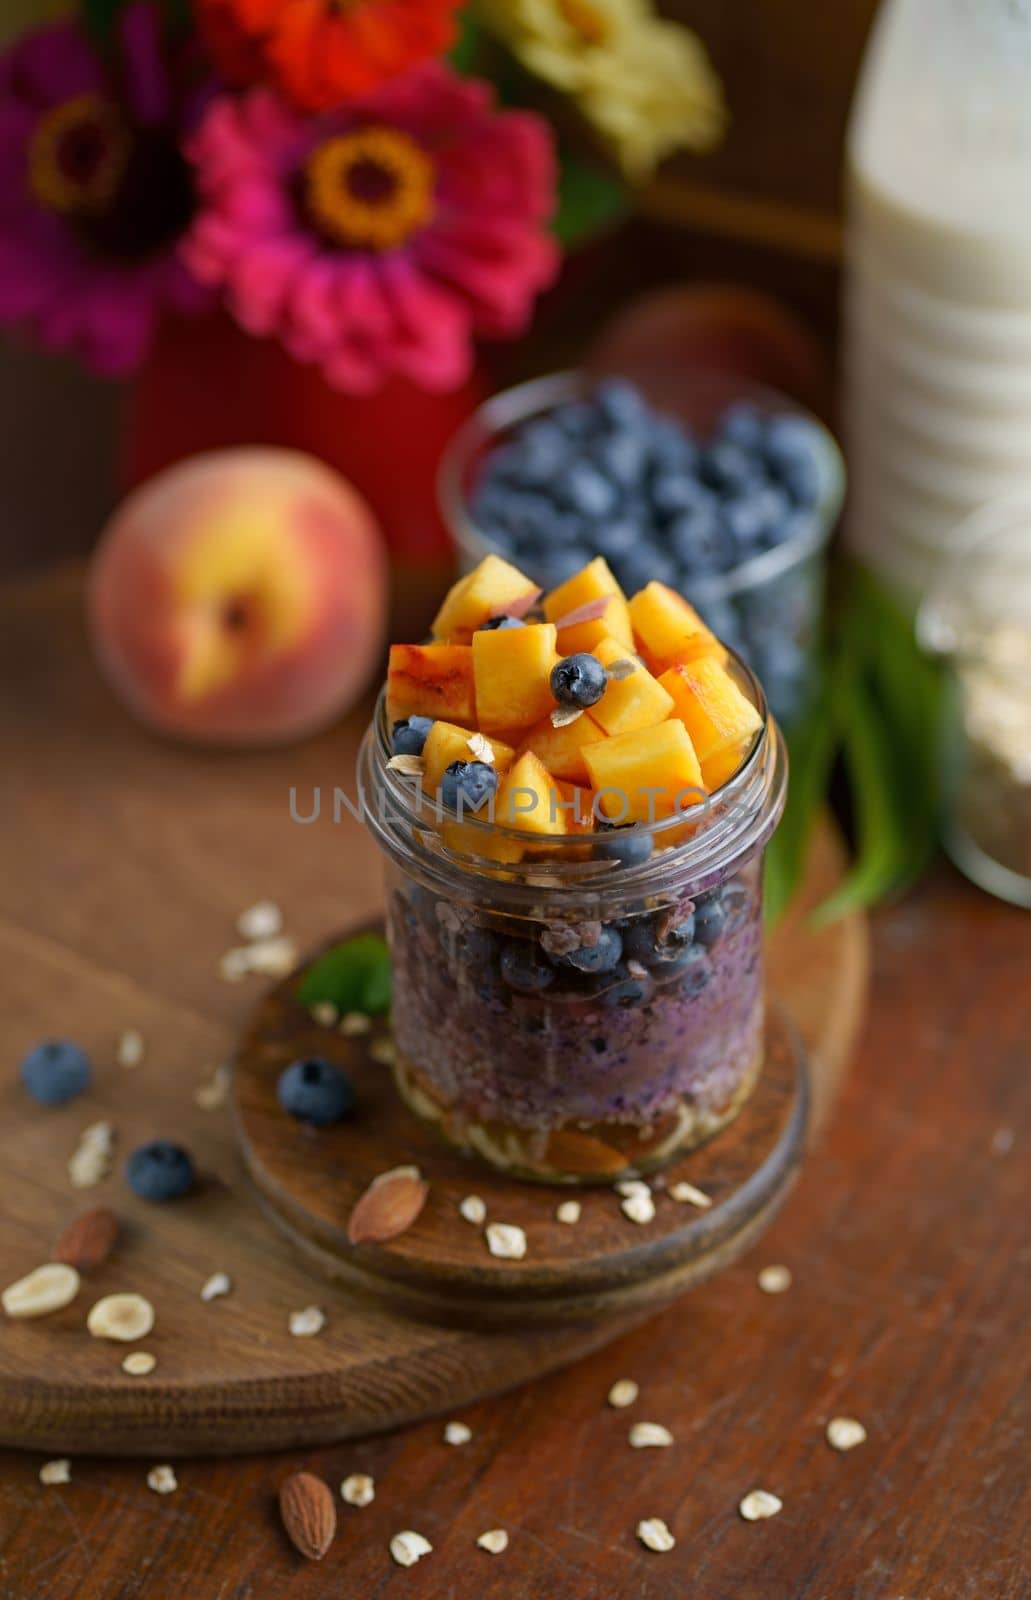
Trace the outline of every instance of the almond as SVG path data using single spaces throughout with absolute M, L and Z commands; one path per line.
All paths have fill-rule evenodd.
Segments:
M 348 1223 L 348 1238 L 352 1244 L 383 1243 L 399 1236 L 413 1224 L 423 1208 L 428 1194 L 428 1185 L 418 1177 L 404 1173 L 398 1173 L 383 1179 L 375 1179 L 359 1199 L 352 1211 Z
M 298 1472 L 287 1478 L 279 1489 L 279 1505 L 285 1531 L 298 1552 L 308 1560 L 318 1561 L 325 1555 L 335 1535 L 337 1518 L 335 1501 L 332 1492 L 324 1481 L 307 1472 Z
M 73 1266 L 80 1271 L 89 1271 L 100 1267 L 110 1255 L 117 1240 L 119 1225 L 116 1215 L 108 1207 L 98 1207 L 82 1214 L 71 1221 L 60 1234 L 54 1247 L 52 1260 Z

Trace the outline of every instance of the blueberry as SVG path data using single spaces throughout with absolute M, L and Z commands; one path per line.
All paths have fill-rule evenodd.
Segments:
M 646 440 L 638 433 L 624 431 L 607 438 L 596 448 L 595 459 L 602 473 L 622 490 L 631 489 L 640 483 L 646 470 L 648 455 Z
M 497 951 L 497 937 L 491 929 L 470 923 L 462 929 L 458 944 L 458 956 L 467 965 L 487 968 L 492 966 Z
M 19 1069 L 23 1085 L 32 1098 L 42 1104 L 55 1105 L 65 1103 L 86 1089 L 91 1079 L 91 1069 L 89 1058 L 77 1045 L 63 1039 L 44 1042 L 32 1048 L 21 1060 Z
M 598 943 L 591 945 L 584 944 L 558 958 L 565 965 L 571 966 L 577 971 L 590 974 L 608 972 L 619 964 L 623 951 L 623 942 L 620 934 L 614 927 L 602 927 Z
M 574 510 L 592 518 L 606 517 L 615 509 L 618 497 L 615 488 L 604 475 L 588 462 L 579 460 L 569 468 L 561 485 L 563 500 Z
M 651 415 L 647 403 L 636 387 L 625 379 L 612 378 L 599 385 L 596 395 L 596 405 L 605 421 L 614 426 L 631 429 L 648 425 Z
M 281 1073 L 277 1085 L 277 1098 L 282 1109 L 298 1119 L 320 1126 L 332 1124 L 347 1116 L 354 1106 L 354 1093 L 350 1080 L 342 1070 L 325 1059 L 315 1057 L 296 1060 Z
M 667 472 L 655 477 L 651 489 L 652 504 L 660 516 L 669 518 L 700 508 L 712 508 L 715 504 L 715 498 L 710 489 L 696 478 L 684 473 Z
M 823 488 L 823 452 L 821 436 L 816 425 L 803 416 L 785 415 L 771 419 L 767 429 L 765 455 L 770 468 L 797 504 L 810 507 L 819 501 Z
M 154 1202 L 165 1202 L 181 1197 L 194 1186 L 195 1174 L 192 1159 L 182 1147 L 165 1140 L 155 1140 L 139 1147 L 129 1155 L 125 1169 L 126 1180 L 131 1190 L 140 1198 Z
M 491 617 L 475 631 L 493 631 L 501 629 L 520 628 L 525 626 L 524 620 L 508 616 Z
M 658 467 L 680 473 L 693 474 L 699 458 L 698 446 L 686 428 L 672 417 L 655 417 L 649 432 L 649 441 L 652 457 Z
M 601 997 L 602 1004 L 611 1009 L 628 1009 L 646 1002 L 654 993 L 654 983 L 648 975 L 632 976 L 628 974 L 612 986 L 605 990 Z
M 561 659 L 551 671 L 549 683 L 552 693 L 560 705 L 582 709 L 598 703 L 606 691 L 608 680 L 605 668 L 597 658 L 587 652 L 580 652 Z
M 644 587 L 651 581 L 657 581 L 672 586 L 676 582 L 678 574 L 676 563 L 669 553 L 639 539 L 634 548 L 611 563 L 616 577 L 625 591 L 632 593 Z
M 447 766 L 441 779 L 440 792 L 443 803 L 451 809 L 477 811 L 497 792 L 498 780 L 496 769 L 482 762 L 454 761 Z
M 422 716 L 414 715 L 394 723 L 392 734 L 392 754 L 418 756 L 422 754 L 426 739 L 433 724 L 433 719 Z
M 749 490 L 760 481 L 760 469 L 754 457 L 734 444 L 728 443 L 715 443 L 704 451 L 699 462 L 699 474 L 705 484 L 727 493 L 738 493 Z
M 593 534 L 593 541 L 598 551 L 610 561 L 618 559 L 633 549 L 640 537 L 639 527 L 629 518 L 622 518 L 614 521 L 599 524 Z
M 690 997 L 698 994 L 708 983 L 712 975 L 712 965 L 706 950 L 697 944 L 686 949 L 678 959 L 675 969 L 678 977 L 681 992 Z
M 765 420 L 761 411 L 751 402 L 742 401 L 731 404 L 720 419 L 718 430 L 721 437 L 747 451 L 754 452 L 760 449 L 764 437 Z
M 681 513 L 671 522 L 668 535 L 670 547 L 684 572 L 688 575 L 713 572 L 719 570 L 724 543 L 724 532 L 714 505 L 701 505 L 692 510 Z
M 650 969 L 667 967 L 676 962 L 695 937 L 695 921 L 693 911 L 689 911 L 675 924 L 668 926 L 669 917 L 667 911 L 654 916 L 635 918 L 623 927 L 623 943 L 626 956 L 639 962 Z
M 579 571 L 590 561 L 592 554 L 586 546 L 575 544 L 552 545 L 536 562 L 536 579 L 546 588 L 556 587 Z
M 561 428 L 552 420 L 545 418 L 530 424 L 522 435 L 520 442 L 522 447 L 518 462 L 518 481 L 548 486 L 562 468 L 568 456 L 568 441 Z
M 586 401 L 571 401 L 561 406 L 552 414 L 554 422 L 559 425 L 568 439 L 582 440 L 596 432 L 598 423 L 598 414 L 594 405 Z
M 723 906 L 721 891 L 716 890 L 700 898 L 695 905 L 695 940 L 699 945 L 710 948 L 717 943 L 723 932 L 726 921 L 726 913 Z
M 521 993 L 540 992 L 550 987 L 555 978 L 554 969 L 543 952 L 531 940 L 513 939 L 505 943 L 501 952 L 500 965 L 502 978 L 509 987 Z
M 642 864 L 652 856 L 653 841 L 649 832 L 638 830 L 629 825 L 624 828 L 601 825 L 594 841 L 593 854 L 595 859 L 612 861 L 628 867 Z

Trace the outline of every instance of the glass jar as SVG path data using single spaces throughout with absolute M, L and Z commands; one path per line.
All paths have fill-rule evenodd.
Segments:
M 528 423 L 591 393 L 605 374 L 578 370 L 537 379 L 501 393 L 480 406 L 458 432 L 442 458 L 439 481 L 442 512 L 454 539 L 463 570 L 470 570 L 493 550 L 533 572 L 545 587 L 555 587 L 595 555 L 603 555 L 628 594 L 655 576 L 682 592 L 722 640 L 744 657 L 763 683 L 774 716 L 789 729 L 808 705 L 817 670 L 824 602 L 827 545 L 838 518 L 844 493 L 845 473 L 840 451 L 827 429 L 790 399 L 734 375 L 648 368 L 625 374 L 655 409 L 678 420 L 697 438 L 709 437 L 730 405 L 745 401 L 763 415 L 804 415 L 819 442 L 821 494 L 813 508 L 793 511 L 791 537 L 724 570 L 703 576 L 680 571 L 671 552 L 668 570 L 658 570 L 655 556 L 644 557 L 636 545 L 615 547 L 609 540 L 611 528 L 601 519 L 572 538 L 553 537 L 546 549 L 502 549 L 477 519 L 472 502 L 483 461 Z M 621 534 L 626 523 L 622 517 L 609 520 Z M 638 576 L 636 566 L 647 559 L 647 576 Z
M 1031 494 L 1023 493 L 992 504 L 970 518 L 955 535 L 952 557 L 918 611 L 917 630 L 922 646 L 945 661 L 947 677 L 942 739 L 945 847 L 960 870 L 986 891 L 1020 906 L 1031 907 Z
M 390 768 L 390 728 L 382 696 L 359 757 L 359 789 L 368 825 L 386 856 L 387 926 L 394 967 L 393 1023 L 398 1087 L 409 1106 L 457 1145 L 518 1176 L 552 1182 L 603 1182 L 650 1169 L 717 1132 L 738 1113 L 756 1084 L 763 1058 L 762 856 L 783 807 L 787 768 L 783 742 L 751 671 L 735 660 L 735 676 L 761 712 L 762 728 L 740 771 L 700 805 L 614 832 L 533 835 L 474 815 L 457 822 L 413 780 Z

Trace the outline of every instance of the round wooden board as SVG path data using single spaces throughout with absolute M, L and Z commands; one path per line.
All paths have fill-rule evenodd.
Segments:
M 279 984 L 262 1002 L 241 1044 L 234 1068 L 233 1102 L 244 1161 L 269 1214 L 298 1252 L 342 1284 L 405 1314 L 459 1326 L 513 1331 L 521 1327 L 580 1322 L 655 1309 L 735 1259 L 771 1220 L 801 1160 L 808 1105 L 807 1073 L 798 1036 L 776 1008 L 768 1020 L 765 1065 L 754 1094 L 731 1125 L 708 1143 L 665 1167 L 656 1187 L 657 1216 L 644 1227 L 624 1217 L 611 1186 L 576 1189 L 583 1210 L 575 1228 L 556 1221 L 554 1208 L 570 1189 L 519 1182 L 457 1151 L 400 1103 L 390 1068 L 374 1060 L 376 1042 L 389 1036 L 383 1025 L 364 1038 L 347 1038 L 318 1026 L 296 999 L 297 978 Z M 418 1165 L 430 1188 L 427 1203 L 412 1228 L 387 1244 L 352 1246 L 347 1237 L 347 1217 L 372 1180 L 400 1162 Z M 276 1100 L 277 1077 L 289 1061 L 320 1053 L 346 1070 L 356 1086 L 356 1113 L 335 1127 L 315 1129 L 284 1115 Z M 484 1200 L 490 1220 L 517 1224 L 527 1233 L 528 1254 L 520 1261 L 498 1260 L 488 1253 L 482 1230 L 460 1219 L 459 1202 L 473 1190 Z M 707 1211 L 675 1201 L 664 1190 L 679 1179 L 689 1179 L 714 1201 Z
M 218 956 L 233 939 L 234 914 L 264 892 L 283 904 L 292 933 L 312 945 L 331 928 L 369 916 L 378 904 L 379 865 L 356 823 L 299 828 L 287 821 L 286 788 L 346 781 L 363 726 L 363 713 L 298 750 L 237 757 L 187 751 L 149 738 L 115 705 L 95 675 L 83 631 L 80 574 L 69 572 L 0 589 L 0 675 L 19 690 L 0 700 L 0 745 L 11 753 L 0 794 L 5 869 L 0 878 L 0 1005 L 8 1070 L 0 1076 L 0 1282 L 7 1284 L 43 1260 L 69 1218 L 95 1203 L 112 1206 L 124 1224 L 112 1259 L 86 1280 L 77 1303 L 49 1319 L 0 1326 L 0 1443 L 48 1451 L 140 1455 L 227 1454 L 340 1440 L 455 1408 L 569 1362 L 619 1334 L 633 1317 L 613 1317 L 562 1327 L 485 1333 L 405 1319 L 326 1281 L 261 1213 L 245 1175 L 226 1113 L 199 1108 L 193 1092 L 227 1055 L 255 1000 L 250 986 L 228 987 L 218 978 Z M 840 878 L 843 852 L 832 829 L 815 834 L 804 891 L 769 949 L 772 988 L 799 1026 L 810 1057 L 814 1128 L 832 1104 L 864 1006 L 867 955 L 866 925 L 856 917 L 814 936 L 803 915 Z M 80 1039 L 96 1062 L 95 1085 L 80 1100 L 53 1110 L 32 1105 L 17 1085 L 13 1064 L 27 1046 L 56 1032 Z M 190 1148 L 206 1177 L 197 1194 L 173 1206 L 151 1207 L 129 1195 L 120 1175 L 125 1152 L 155 1135 L 175 1136 Z M 125 1348 L 88 1338 L 84 1314 L 100 1294 L 139 1290 L 156 1305 L 157 1324 L 144 1343 L 159 1359 L 151 1377 L 130 1379 L 119 1370 Z M 65 1165 L 84 1126 L 110 1118 L 119 1138 L 115 1169 L 100 1187 L 77 1194 Z M 128 1025 L 147 1039 L 147 1059 L 131 1073 L 114 1064 L 114 1043 Z M 323 1306 L 328 1322 L 317 1339 L 291 1338 L 288 1313 L 313 1303 Z M 199 1287 L 217 1269 L 231 1274 L 232 1294 L 203 1305 Z

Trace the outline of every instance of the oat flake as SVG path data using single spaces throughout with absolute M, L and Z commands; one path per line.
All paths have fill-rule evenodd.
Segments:
M 298 1311 L 291 1312 L 288 1321 L 288 1326 L 290 1334 L 295 1337 L 312 1337 L 318 1335 L 326 1325 L 326 1317 L 321 1308 L 313 1305 Z
M 200 1297 L 202 1301 L 209 1302 L 217 1298 L 228 1295 L 232 1288 L 232 1281 L 225 1272 L 219 1271 L 210 1276 L 203 1285 L 200 1291 Z
M 116 1052 L 116 1059 L 119 1066 L 129 1069 L 139 1066 L 143 1062 L 145 1051 L 145 1043 L 142 1035 L 137 1029 L 126 1029 L 121 1033 Z
M 503 1529 L 498 1528 L 486 1531 L 479 1536 L 476 1542 L 478 1547 L 492 1554 L 502 1553 L 507 1548 L 509 1541 L 508 1533 Z
M 450 1445 L 459 1446 L 469 1442 L 472 1437 L 472 1431 L 466 1424 L 459 1421 L 450 1421 L 445 1424 L 443 1435 L 445 1442 Z
M 165 1464 L 154 1467 L 148 1472 L 146 1480 L 148 1488 L 159 1494 L 164 1495 L 174 1492 L 178 1487 L 177 1479 L 173 1469 L 170 1465 Z
M 375 1497 L 375 1487 L 374 1480 L 370 1475 L 358 1473 L 350 1475 L 342 1482 L 340 1491 L 342 1497 L 346 1503 L 352 1506 L 361 1508 L 371 1503 Z
M 491 744 L 482 733 L 476 732 L 469 737 L 466 744 L 476 760 L 492 768 L 495 764 L 495 754 Z
M 156 1369 L 157 1362 L 156 1357 L 150 1352 L 141 1350 L 129 1353 L 123 1360 L 121 1364 L 122 1369 L 126 1374 L 134 1376 L 146 1376 Z
M 792 1283 L 792 1275 L 789 1269 L 781 1264 L 774 1264 L 763 1268 L 758 1274 L 757 1281 L 760 1290 L 767 1294 L 779 1294 L 787 1291 Z
M 390 1038 L 382 1038 L 374 1041 L 369 1047 L 368 1053 L 371 1059 L 380 1064 L 389 1066 L 395 1064 L 397 1057 L 396 1047 Z
M 346 1037 L 356 1037 L 369 1033 L 372 1028 L 371 1018 L 366 1014 L 355 1012 L 349 1012 L 342 1017 L 339 1024 L 339 1032 Z
M 669 1188 L 669 1193 L 672 1199 L 679 1203 L 688 1203 L 703 1209 L 710 1208 L 713 1202 L 710 1197 L 690 1183 L 680 1180 Z
M 582 1214 L 581 1202 L 577 1200 L 567 1200 L 560 1203 L 556 1209 L 556 1219 L 561 1223 L 567 1225 L 574 1225 L 579 1222 Z
M 525 1232 L 520 1226 L 502 1223 L 489 1223 L 485 1231 L 488 1247 L 491 1254 L 497 1258 L 518 1260 L 525 1256 L 527 1245 Z
M 645 1547 L 657 1553 L 664 1553 L 673 1549 L 676 1542 L 666 1523 L 660 1518 L 647 1518 L 638 1522 L 636 1529 L 636 1536 Z
M 61 1458 L 46 1462 L 39 1470 L 39 1480 L 42 1485 L 50 1486 L 64 1484 L 71 1482 L 70 1459 Z
M 227 1097 L 231 1074 L 228 1065 L 222 1064 L 217 1067 L 213 1076 L 208 1082 L 199 1086 L 194 1093 L 194 1103 L 201 1109 L 207 1111 L 219 1109 L 224 1105 Z
M 310 1012 L 312 1019 L 318 1026 L 326 1028 L 336 1027 L 340 1019 L 338 1008 L 330 1001 L 321 1001 L 312 1006 Z
M 674 1441 L 672 1433 L 663 1425 L 645 1421 L 634 1424 L 629 1433 L 629 1442 L 632 1448 L 638 1449 L 647 1448 L 665 1448 L 671 1446 Z
M 468 1195 L 461 1200 L 458 1207 L 460 1215 L 468 1222 L 476 1226 L 480 1226 L 486 1221 L 487 1209 L 485 1203 L 479 1195 Z
M 835 1417 L 827 1423 L 826 1436 L 828 1442 L 835 1450 L 843 1452 L 850 1450 L 863 1443 L 867 1438 L 866 1428 L 857 1419 L 844 1417 Z
M 778 1514 L 784 1504 L 777 1495 L 762 1489 L 757 1489 L 744 1496 L 739 1505 L 740 1515 L 747 1521 L 763 1520 Z
M 610 1406 L 620 1409 L 631 1406 L 637 1399 L 639 1395 L 639 1386 L 636 1381 L 628 1379 L 622 1379 L 616 1381 L 610 1388 L 607 1398 Z
M 432 1552 L 432 1545 L 423 1535 L 410 1530 L 406 1530 L 392 1537 L 389 1547 L 391 1555 L 396 1563 L 405 1567 L 413 1566 L 424 1556 Z
M 656 1213 L 654 1201 L 649 1191 L 642 1193 L 635 1192 L 622 1200 L 621 1209 L 627 1218 L 637 1224 L 644 1225 L 654 1220 Z
M 236 928 L 241 938 L 249 942 L 272 939 L 279 935 L 283 926 L 283 918 L 280 908 L 275 902 L 266 899 L 255 903 L 240 913 L 236 922 Z

